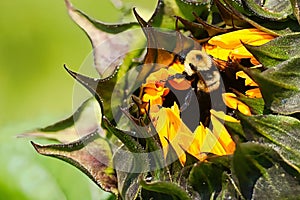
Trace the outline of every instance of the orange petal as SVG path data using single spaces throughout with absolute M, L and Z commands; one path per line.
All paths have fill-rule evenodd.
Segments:
M 182 79 L 172 79 L 168 81 L 169 83 L 174 89 L 179 90 L 186 90 L 190 88 L 191 87 L 191 83 L 187 80 L 184 78 L 180 78 Z M 184 70 L 184 65 L 180 63 L 176 62 L 168 68 L 169 77 L 170 76 L 177 74 L 181 74 Z

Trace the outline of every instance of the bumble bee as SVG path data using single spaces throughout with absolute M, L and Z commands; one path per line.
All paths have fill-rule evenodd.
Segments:
M 184 66 L 184 72 L 175 76 L 174 78 L 184 78 L 190 81 L 191 85 L 191 88 L 186 94 L 181 102 L 180 111 L 188 114 L 185 118 L 183 115 L 183 119 L 187 125 L 188 123 L 191 130 L 195 129 L 199 123 L 199 121 L 196 123 L 190 123 L 191 119 L 191 113 L 195 112 L 196 109 L 199 109 L 200 113 L 200 120 L 204 125 L 208 126 L 210 117 L 210 109 L 212 108 L 217 109 L 219 106 L 217 101 L 212 101 L 214 98 L 221 99 L 221 96 L 219 96 L 221 87 L 221 77 L 220 73 L 218 69 L 213 63 L 212 58 L 204 52 L 200 50 L 190 50 L 186 55 L 182 62 Z
M 204 52 L 200 50 L 192 50 L 185 56 L 184 67 L 185 71 L 184 72 L 186 75 L 186 79 L 190 80 L 195 81 L 196 87 L 196 89 L 207 93 L 217 90 L 220 86 L 220 74 L 217 68 L 215 67 L 214 67 L 212 59 Z

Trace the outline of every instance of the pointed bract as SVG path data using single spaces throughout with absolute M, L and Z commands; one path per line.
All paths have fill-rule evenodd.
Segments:
M 106 191 L 118 194 L 117 186 L 117 182 L 116 175 L 111 162 L 112 154 L 110 146 L 106 140 L 98 136 L 98 132 L 93 132 L 77 141 L 71 143 L 65 144 L 58 144 L 48 145 L 42 146 L 32 142 L 32 144 L 36 150 L 40 154 L 57 158 L 65 161 L 73 165 L 79 169 L 92 179 L 96 184 Z

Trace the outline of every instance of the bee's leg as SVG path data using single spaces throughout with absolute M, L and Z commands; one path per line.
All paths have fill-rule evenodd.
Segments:
M 173 75 L 167 78 L 169 79 L 167 80 L 180 79 L 186 78 L 186 75 L 182 73 L 177 73 Z
M 184 103 L 180 106 L 180 112 L 182 112 L 187 109 L 188 106 L 190 105 L 194 90 L 192 89 L 190 89 L 184 99 Z
M 168 77 L 168 78 L 164 80 L 160 80 L 160 82 L 166 82 L 170 80 L 179 79 L 187 78 L 186 77 L 186 75 L 181 73 L 177 73 L 173 75 Z

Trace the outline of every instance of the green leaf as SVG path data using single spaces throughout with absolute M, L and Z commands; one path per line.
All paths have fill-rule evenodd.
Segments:
M 267 68 L 275 66 L 286 60 L 287 60 L 295 56 L 300 55 L 300 51 L 298 47 L 298 43 L 300 42 L 300 33 L 294 33 L 285 35 L 276 38 L 267 43 L 260 46 L 253 46 L 246 44 L 244 44 L 244 45 L 264 67 L 268 67 Z
M 274 112 L 287 115 L 295 113 L 300 112 L 300 67 L 299 69 L 300 61 L 300 57 L 294 57 L 260 73 L 255 71 L 245 70 L 253 79 L 260 87 L 265 103 L 266 107 L 270 109 Z
M 244 132 L 240 123 L 241 122 L 232 122 L 226 121 L 225 120 L 224 125 L 230 134 L 233 138 L 237 138 L 234 136 L 238 136 L 238 138 L 240 138 L 244 140 L 245 138 L 246 140 L 246 136 Z
M 223 175 L 228 169 L 228 163 L 224 162 L 223 157 L 219 157 L 206 162 L 200 162 L 195 165 L 192 169 L 189 175 L 188 179 L 189 183 L 193 188 L 200 195 L 201 199 L 205 200 L 214 199 L 218 196 L 222 189 L 222 186 L 225 180 L 223 180 Z
M 274 22 L 267 20 L 269 21 L 265 21 L 257 22 L 251 19 L 247 16 L 239 11 L 232 5 L 234 1 L 230 0 L 223 0 L 226 6 L 234 15 L 248 23 L 254 27 L 258 29 L 276 36 L 284 34 L 290 33 L 293 31 L 299 30 L 299 25 L 297 22 L 296 24 L 294 20 L 287 20 L 286 22 L 282 22 L 274 21 Z
M 195 18 L 192 13 L 194 12 L 198 15 L 201 13 L 206 11 L 209 7 L 209 0 L 205 0 L 197 2 L 193 2 L 185 0 L 159 0 L 156 9 L 154 13 L 149 21 L 150 24 L 155 27 L 159 27 L 168 29 L 175 30 L 175 25 L 176 25 L 174 16 L 180 16 L 188 20 L 193 21 Z
M 88 134 L 93 130 L 100 128 L 101 118 L 101 111 L 98 102 L 94 98 L 90 98 L 80 105 L 78 109 L 69 117 L 63 120 L 51 125 L 44 128 L 40 128 L 20 135 L 17 137 L 31 137 L 44 138 L 58 141 L 62 143 L 65 143 L 77 140 L 82 137 Z
M 116 175 L 111 162 L 112 158 L 112 152 L 109 143 L 105 139 L 100 137 L 98 132 L 93 132 L 88 135 L 77 141 L 71 143 L 65 144 L 55 144 L 42 146 L 32 142 L 32 144 L 36 150 L 40 154 L 57 158 L 65 161 L 71 164 L 79 169 L 83 172 L 89 177 L 99 186 L 104 190 L 118 195 L 117 186 L 117 180 Z
M 246 5 L 247 8 L 253 12 L 253 14 L 264 19 L 276 21 L 274 20 L 281 20 L 285 19 L 290 15 L 292 14 L 292 7 L 289 1 L 271 0 L 267 0 L 262 2 L 258 2 L 254 0 L 242 0 L 243 4 Z
M 188 194 L 187 192 L 177 185 L 173 183 L 169 182 L 155 181 L 151 182 L 147 182 L 143 180 L 140 180 L 140 184 L 143 189 L 143 190 L 150 191 L 145 198 L 146 199 L 152 199 L 150 198 L 160 199 L 163 197 L 165 198 L 163 199 L 184 200 L 191 200 L 191 198 Z M 142 196 L 143 198 L 143 193 Z
M 268 175 L 266 179 L 264 176 L 263 176 L 258 179 L 254 186 L 253 197 L 253 199 L 272 199 L 276 200 L 276 199 L 280 200 L 285 199 L 294 200 L 299 199 L 300 189 L 299 178 L 299 174 L 295 174 L 289 167 L 284 165 L 284 163 L 280 163 L 280 164 L 277 163 L 267 170 Z
M 300 172 L 300 134 L 299 136 L 300 130 L 300 121 L 292 117 L 276 115 L 265 115 L 249 116 L 245 116 L 240 114 L 241 122 L 244 130 L 246 134 L 251 135 L 258 135 L 266 139 L 266 142 L 269 144 L 280 154 L 291 164 Z
M 233 163 L 234 175 L 237 178 L 239 187 L 244 198 L 249 199 L 290 199 L 290 197 L 295 197 L 294 191 L 299 192 L 300 187 L 299 182 L 299 173 L 285 163 L 277 153 L 269 147 L 260 144 L 254 143 L 243 143 L 238 145 L 233 157 Z M 282 185 L 282 183 L 286 183 L 286 185 Z
M 119 192 L 122 199 L 129 200 L 133 200 L 137 199 L 140 189 L 138 182 L 139 173 L 129 173 L 122 171 L 117 171 L 118 185 Z

